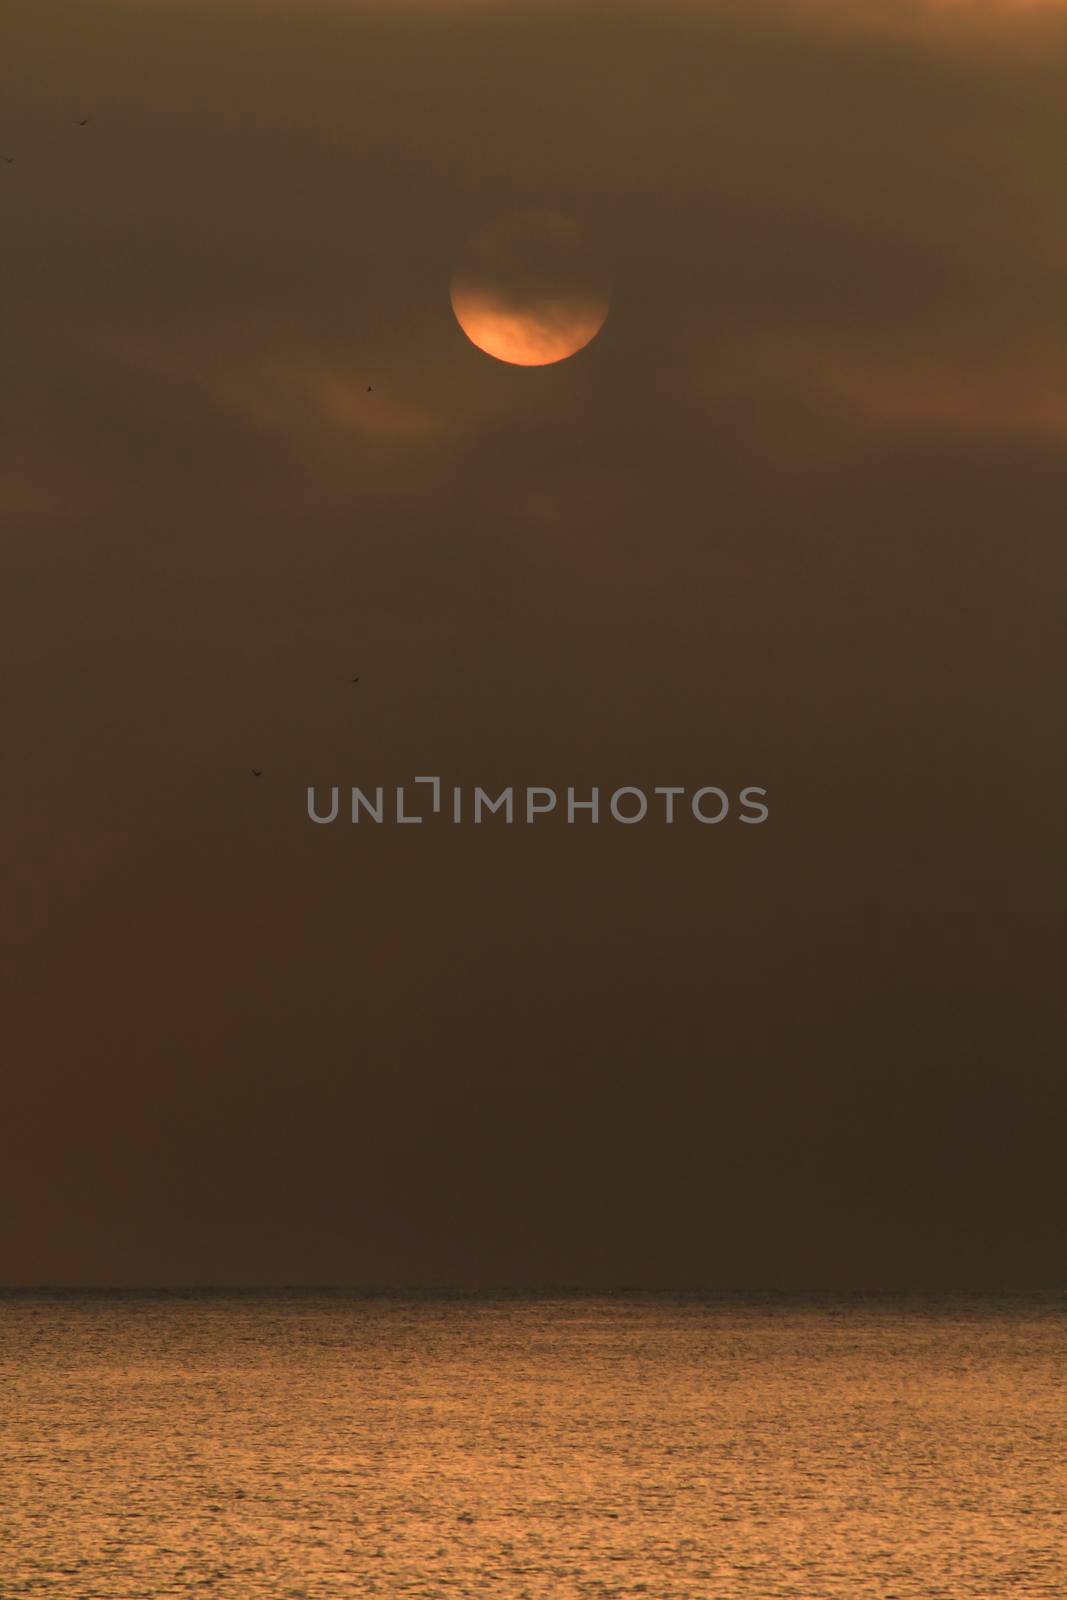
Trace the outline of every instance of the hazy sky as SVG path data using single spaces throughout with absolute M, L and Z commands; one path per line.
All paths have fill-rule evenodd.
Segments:
M 600 3 L 7 3 L 0 74 L 1 418 L 7 774 L 2 799 L 14 887 L 0 1140 L 0 1282 L 1055 1286 L 1063 1263 L 1064 533 L 1067 488 L 1067 4 Z M 449 309 L 449 276 L 467 238 L 502 208 L 563 210 L 594 236 L 614 277 L 610 318 L 574 360 L 532 371 L 496 363 L 465 340 Z M 306 785 L 395 784 L 425 772 L 459 785 L 764 785 L 767 826 L 313 827 L 304 815 Z

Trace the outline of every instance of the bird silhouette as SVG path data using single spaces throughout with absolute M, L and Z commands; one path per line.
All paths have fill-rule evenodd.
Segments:
M 82 120 L 79 120 L 78 124 L 80 127 L 84 127 L 88 125 L 91 120 L 92 119 L 88 117 Z
M 1 158 L 6 164 L 14 164 L 16 158 L 10 158 L 5 156 Z
M 359 677 L 355 677 L 351 680 L 354 685 L 360 681 Z
M 372 390 L 372 386 L 368 386 L 367 388 L 367 392 L 373 392 Z
M 254 776 L 259 777 L 263 775 L 262 771 L 255 769 L 251 769 Z

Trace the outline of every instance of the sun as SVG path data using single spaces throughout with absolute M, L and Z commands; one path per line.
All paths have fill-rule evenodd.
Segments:
M 610 278 L 580 226 L 571 219 L 553 211 L 508 211 L 479 230 L 469 241 L 452 275 L 451 302 L 458 323 L 473 345 L 499 361 L 523 367 L 546 366 L 567 359 L 590 344 L 604 325 L 610 306 Z

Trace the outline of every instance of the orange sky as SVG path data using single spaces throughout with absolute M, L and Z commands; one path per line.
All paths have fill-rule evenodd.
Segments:
M 4 682 L 16 690 L 5 733 L 6 952 L 12 957 L 0 1157 L 0 1281 L 370 1281 L 1039 1286 L 1061 1271 L 1063 1078 L 1058 1040 L 1063 856 L 1063 526 L 1067 374 L 1067 30 L 1014 7 L 994 49 L 961 11 L 862 7 L 632 5 L 395 8 L 202 6 L 7 0 L 0 137 L 3 256 L 0 488 L 7 603 Z M 461 785 L 765 784 L 773 825 L 729 835 L 717 829 L 312 829 L 303 814 L 307 784 L 393 784 L 433 772 Z M 537 370 L 486 360 L 456 326 L 448 291 L 463 245 L 490 216 L 514 206 L 551 207 L 588 223 L 611 271 L 612 313 L 587 350 Z M 892 15 L 897 38 L 855 25 Z

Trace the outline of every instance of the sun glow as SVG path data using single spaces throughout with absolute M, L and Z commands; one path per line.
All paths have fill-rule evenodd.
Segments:
M 519 366 L 538 366 L 554 364 L 571 356 L 589 344 L 601 329 L 607 314 L 607 304 L 579 306 L 548 302 L 522 310 L 501 306 L 482 294 L 472 294 L 453 288 L 452 304 L 458 323 L 473 344 L 498 360 Z

